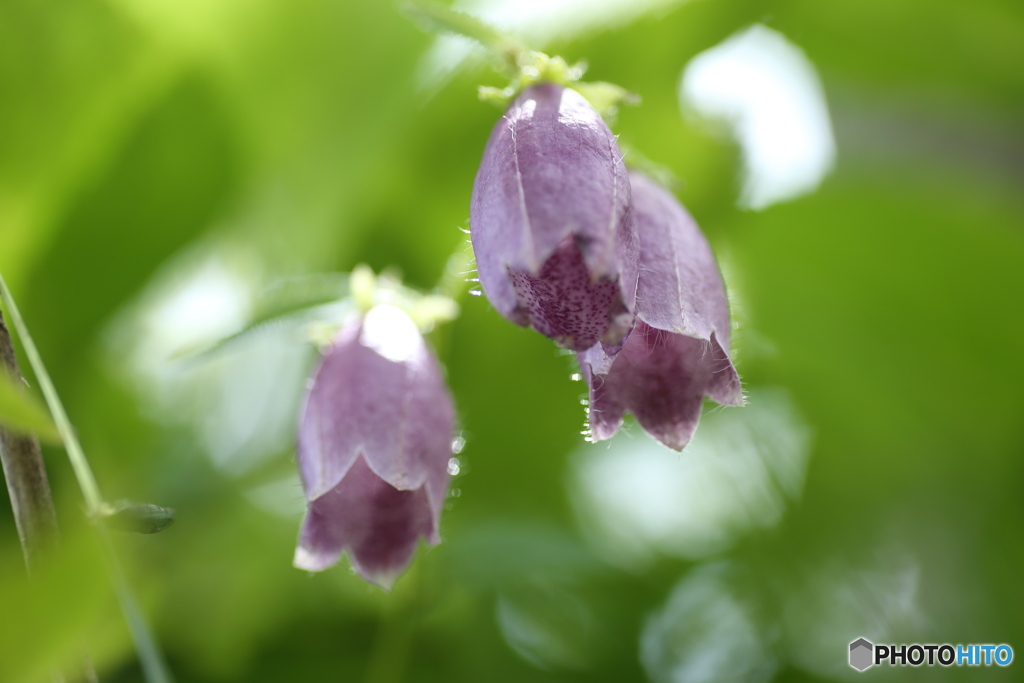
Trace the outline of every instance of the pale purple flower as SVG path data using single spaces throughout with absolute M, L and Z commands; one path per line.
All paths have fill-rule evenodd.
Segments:
M 343 328 L 317 369 L 302 412 L 298 436 L 297 457 L 308 506 L 293 563 L 304 570 L 319 571 L 334 565 L 346 550 L 355 570 L 365 579 L 387 588 L 409 563 L 421 536 L 431 545 L 439 542 L 438 525 L 449 482 L 448 470 L 454 426 L 454 409 L 439 363 L 408 316 L 393 306 L 375 306 L 363 317 Z
M 611 345 L 619 344 L 632 323 L 637 276 L 638 243 L 630 209 L 630 185 L 615 136 L 588 102 L 578 92 L 548 82 L 524 90 L 496 125 L 487 144 L 473 188 L 470 227 L 480 281 L 489 300 L 502 315 L 520 325 L 528 325 L 564 346 L 581 352 L 600 340 Z
M 633 210 L 641 245 L 635 327 L 617 355 L 598 344 L 578 355 L 590 389 L 589 418 L 593 440 L 608 439 L 618 430 L 625 412 L 630 411 L 647 432 L 669 447 L 680 450 L 690 441 L 699 421 L 704 396 L 724 405 L 742 406 L 744 402 L 740 381 L 729 355 L 730 318 L 725 289 L 710 246 L 692 218 L 670 192 L 640 173 L 630 173 Z

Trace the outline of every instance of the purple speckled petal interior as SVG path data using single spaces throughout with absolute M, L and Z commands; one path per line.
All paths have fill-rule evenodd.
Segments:
M 620 317 L 624 311 L 628 320 L 635 297 L 639 248 L 630 208 L 630 185 L 615 137 L 586 100 L 574 91 L 547 82 L 524 90 L 492 132 L 475 181 L 471 205 L 471 233 L 481 284 L 491 303 L 507 318 L 520 325 L 532 325 L 578 350 L 590 345 L 580 341 L 605 337 L 611 324 L 613 341 L 623 333 Z M 546 288 L 572 292 L 580 299 L 595 295 L 599 298 L 575 315 L 547 309 Z M 608 307 L 597 316 L 598 302 Z
M 521 271 L 509 271 L 520 305 L 527 310 L 534 329 L 556 341 L 560 346 L 580 350 L 587 349 L 603 339 L 618 344 L 634 319 L 622 300 L 619 284 L 616 280 L 602 278 L 592 282 L 574 238 L 569 235 L 545 263 L 536 277 Z

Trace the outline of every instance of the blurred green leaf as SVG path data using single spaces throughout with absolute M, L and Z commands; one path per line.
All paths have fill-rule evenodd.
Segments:
M 0 424 L 12 431 L 36 435 L 40 439 L 49 443 L 59 444 L 61 441 L 55 425 L 49 413 L 43 405 L 14 381 L 6 372 L 0 370 Z
M 116 613 L 101 551 L 91 530 L 80 526 L 70 534 L 66 527 L 60 550 L 29 578 L 20 562 L 5 562 L 0 571 L 0 603 L 3 607 L 0 623 L 4 636 L 0 641 L 0 679 L 6 683 L 32 683 L 48 679 L 55 668 L 81 661 L 86 649 L 89 633 Z
M 306 311 L 343 300 L 349 295 L 349 275 L 340 273 L 304 275 L 280 281 L 271 286 L 255 299 L 253 311 L 243 329 L 219 340 L 208 346 L 196 349 L 182 349 L 177 355 L 181 357 L 193 356 L 202 357 L 213 353 L 239 340 L 246 338 L 270 325 L 284 321 Z

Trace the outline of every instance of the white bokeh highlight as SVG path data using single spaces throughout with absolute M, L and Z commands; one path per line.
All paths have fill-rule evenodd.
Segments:
M 691 111 L 700 116 L 726 122 L 741 147 L 744 167 L 740 206 L 756 211 L 815 190 L 833 166 L 836 150 L 826 99 L 815 69 L 802 50 L 779 33 L 762 25 L 754 25 L 693 58 L 684 69 L 680 83 L 679 98 L 684 111 Z
M 767 635 L 754 618 L 753 609 L 735 594 L 726 581 L 728 566 L 721 563 L 700 566 L 677 584 L 665 604 L 647 619 L 640 638 L 640 659 L 644 669 L 652 683 L 764 683 L 772 678 L 778 664 Z
M 243 328 L 253 299 L 253 273 L 259 270 L 258 263 L 220 245 L 202 244 L 172 259 L 154 276 L 144 291 L 118 314 L 108 329 L 107 337 L 110 362 L 139 395 L 141 409 L 157 422 L 194 430 L 196 441 L 217 469 L 231 476 L 241 476 L 293 447 L 295 422 L 311 354 L 298 329 L 287 325 L 270 325 L 238 342 L 207 355 L 190 355 Z
M 364 318 L 360 341 L 363 346 L 372 349 L 385 358 L 397 363 L 405 363 L 419 357 L 423 352 L 424 347 L 422 338 L 415 324 L 404 311 L 394 306 L 388 305 L 379 305 L 372 308 Z
M 925 610 L 922 598 L 923 572 L 920 561 L 903 543 L 890 541 L 876 546 L 867 552 L 862 551 L 855 557 L 832 557 L 817 567 L 802 567 L 783 603 L 782 623 L 785 647 L 793 665 L 822 678 L 856 680 L 862 674 L 848 666 L 846 659 L 835 657 L 836 643 L 849 643 L 862 636 L 875 643 L 930 642 L 924 634 L 935 633 L 935 627 Z
M 809 431 L 783 391 L 763 389 L 751 392 L 747 407 L 713 411 L 705 415 L 692 443 L 679 455 L 646 436 L 621 432 L 609 442 L 585 446 L 576 453 L 570 484 L 577 517 L 587 537 L 613 564 L 640 569 L 660 553 L 694 560 L 727 550 L 743 533 L 756 528 L 770 528 L 779 522 L 790 500 L 798 498 L 802 489 L 809 450 Z

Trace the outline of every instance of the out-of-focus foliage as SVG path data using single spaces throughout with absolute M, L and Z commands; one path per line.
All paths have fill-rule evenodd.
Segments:
M 294 473 L 292 432 L 312 353 L 299 326 L 272 325 L 199 360 L 180 353 L 241 329 L 263 290 L 280 279 L 369 266 L 400 269 L 408 285 L 429 289 L 445 276 L 449 256 L 464 245 L 472 181 L 497 110 L 476 100 L 476 85 L 504 86 L 482 60 L 430 81 L 434 42 L 388 2 L 324 0 L 4 0 L 0 10 L 0 263 L 107 495 L 175 508 L 177 522 L 159 535 L 117 537 L 118 552 L 177 681 L 798 681 L 846 679 L 846 644 L 860 635 L 879 642 L 1007 643 L 1024 650 L 1024 314 L 1024 69 L 1024 5 L 1013 0 L 897 0 L 518 3 L 478 2 L 547 52 L 589 61 L 588 78 L 616 83 L 643 96 L 642 106 L 621 109 L 614 127 L 622 141 L 682 180 L 678 193 L 718 250 L 739 324 L 734 343 L 751 406 L 714 413 L 683 455 L 655 448 L 635 425 L 610 446 L 583 444 L 583 384 L 571 381 L 572 361 L 537 334 L 509 325 L 482 299 L 461 299 L 462 317 L 430 334 L 448 370 L 465 442 L 439 547 L 421 552 L 389 596 L 340 568 L 310 577 L 290 566 L 303 503 Z M 816 191 L 757 211 L 738 208 L 744 154 L 724 131 L 679 105 L 680 80 L 689 60 L 757 22 L 801 48 L 820 78 L 836 141 L 836 166 Z M 0 681 L 35 681 L 89 649 L 103 681 L 139 681 L 139 670 L 63 452 L 45 450 L 65 539 L 63 560 L 28 584 L 9 506 L 0 504 Z M 919 677 L 974 681 L 979 671 L 923 667 Z M 983 676 L 1011 681 L 1019 662 Z
M 50 416 L 43 405 L 29 394 L 25 393 L 19 382 L 5 372 L 0 374 L 0 426 L 18 432 L 37 434 L 53 442 L 60 441 L 56 428 Z

